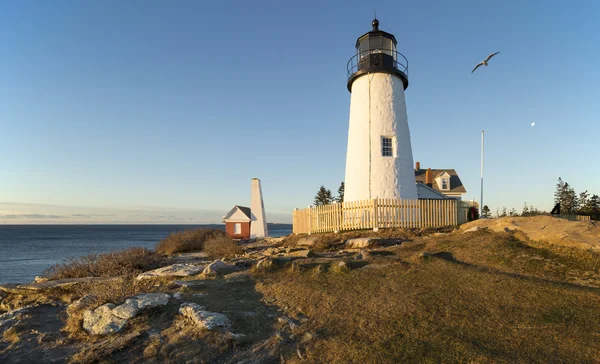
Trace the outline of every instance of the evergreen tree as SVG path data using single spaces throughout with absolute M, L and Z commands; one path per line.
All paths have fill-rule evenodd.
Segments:
M 314 203 L 315 206 L 329 205 L 333 202 L 333 198 L 330 190 L 325 188 L 322 184 L 319 190 L 315 196 Z
M 521 216 L 529 216 L 530 214 L 530 209 L 528 207 L 526 201 L 524 204 L 523 210 L 521 214 Z
M 485 204 L 482 210 L 482 217 L 486 217 L 487 218 L 491 217 L 491 215 L 489 207 L 486 205 Z
M 339 203 L 343 203 L 344 201 L 344 197 L 345 183 L 342 181 L 339 188 L 338 189 L 338 196 L 336 197 L 336 201 Z
M 592 219 L 596 220 L 600 220 L 600 198 L 599 196 L 594 194 L 587 202 L 586 205 L 586 212 L 587 210 Z
M 506 217 L 507 215 L 507 211 L 506 207 L 503 207 L 502 212 L 503 213 L 499 216 L 502 217 Z
M 578 203 L 579 207 L 577 213 L 580 215 L 589 215 L 590 211 L 589 210 L 589 195 L 588 190 L 584 191 L 579 194 Z
M 531 216 L 535 216 L 540 214 L 540 213 L 537 208 L 536 208 L 532 206 L 530 206 L 529 209 L 529 215 Z
M 559 177 L 558 182 L 556 186 L 555 197 L 555 203 L 560 203 L 561 207 L 561 214 L 573 214 L 577 212 L 578 206 L 578 201 L 577 196 L 574 190 L 568 183 L 564 181 Z
M 510 213 L 509 211 L 509 216 L 518 216 L 518 214 L 514 208 L 511 208 Z

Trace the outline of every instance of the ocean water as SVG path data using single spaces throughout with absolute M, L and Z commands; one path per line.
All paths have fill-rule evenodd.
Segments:
M 224 225 L 0 225 L 0 284 L 7 283 L 22 283 L 32 281 L 36 275 L 40 275 L 49 267 L 58 263 L 64 262 L 70 257 L 77 257 L 86 255 L 90 253 L 102 253 L 132 247 L 142 247 L 153 249 L 160 240 L 174 232 L 203 227 L 208 227 L 224 229 Z M 269 236 L 276 237 L 291 234 L 291 225 L 281 224 L 269 224 Z

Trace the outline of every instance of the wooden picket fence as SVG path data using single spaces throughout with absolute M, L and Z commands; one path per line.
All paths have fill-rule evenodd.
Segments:
M 298 234 L 304 234 L 334 232 L 353 230 L 388 228 L 414 228 L 433 227 L 456 226 L 468 221 L 468 211 L 470 206 L 463 201 L 451 199 L 443 200 L 426 199 L 416 200 L 382 199 L 370 199 L 372 200 L 353 201 L 293 210 L 293 233 Z
M 591 221 L 591 217 L 590 216 L 578 215 L 561 215 L 555 214 L 551 216 L 553 216 L 559 218 L 566 219 L 570 221 Z

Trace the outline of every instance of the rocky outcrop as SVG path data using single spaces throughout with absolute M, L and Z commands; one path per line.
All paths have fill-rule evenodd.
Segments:
M 227 273 L 225 272 L 230 272 L 237 269 L 236 265 L 229 264 L 225 262 L 222 260 L 216 260 L 207 266 L 203 271 L 203 275 L 208 276 L 214 276 L 220 274 Z
M 305 247 L 272 247 L 267 249 L 258 251 L 253 251 L 245 253 L 242 257 L 246 259 L 250 259 L 255 261 L 263 259 L 268 257 L 271 258 L 287 259 L 290 260 L 298 258 L 306 258 L 313 255 L 309 249 Z
M 186 302 L 181 305 L 179 311 L 180 314 L 192 320 L 197 326 L 208 330 L 212 330 L 218 327 L 229 327 L 231 323 L 227 316 L 221 313 L 206 311 L 204 307 L 192 302 Z
M 98 307 L 94 310 L 88 310 L 84 311 L 83 320 L 83 327 L 89 334 L 96 335 L 104 335 L 118 332 L 122 330 L 127 323 L 127 320 L 119 317 L 113 314 L 112 310 L 116 305 L 109 303 Z
M 136 316 L 142 310 L 146 308 L 159 306 L 167 304 L 170 297 L 167 293 L 145 293 L 126 299 L 125 303 L 117 306 L 111 303 L 103 305 L 93 310 L 88 310 L 84 311 L 83 320 L 83 327 L 89 334 L 96 335 L 104 335 L 119 332 L 124 328 L 128 320 Z
M 205 267 L 205 265 L 181 264 L 174 264 L 167 266 L 163 267 L 150 271 L 139 274 L 137 277 L 138 280 L 147 278 L 162 277 L 186 277 L 199 274 Z
M 354 238 L 356 239 L 351 239 L 347 240 L 345 244 L 349 248 L 365 248 L 370 247 L 372 246 L 375 239 L 369 238 Z
M 309 236 L 303 237 L 298 240 L 297 245 L 300 246 L 306 246 L 310 247 L 315 245 L 318 241 L 319 240 L 319 236 L 315 235 L 311 235 Z
M 485 230 L 488 228 L 486 227 L 485 227 L 476 226 L 472 227 L 463 231 L 463 235 L 464 233 L 475 232 L 481 230 Z
M 170 297 L 168 294 L 162 293 L 149 293 L 147 294 L 141 294 L 137 296 L 130 298 L 126 299 L 125 303 L 116 307 L 112 311 L 112 313 L 117 316 L 124 319 L 129 319 L 135 317 L 139 311 L 145 308 L 154 307 L 163 305 L 167 304 Z
M 274 266 L 274 262 L 272 258 L 264 258 L 259 261 L 256 266 L 255 269 L 259 271 L 265 271 L 273 268 Z
M 3 328 L 3 326 L 6 326 L 12 323 L 17 321 L 20 316 L 28 311 L 28 309 L 33 306 L 27 306 L 19 309 L 7 312 L 3 314 L 0 314 L 0 328 Z
M 87 294 L 83 296 L 78 300 L 74 302 L 67 307 L 67 313 L 70 315 L 87 307 L 97 298 L 93 295 L 91 294 Z

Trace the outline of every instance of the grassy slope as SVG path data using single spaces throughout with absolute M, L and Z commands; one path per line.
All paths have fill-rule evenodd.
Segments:
M 600 292 L 598 288 L 600 261 L 596 253 L 532 242 L 509 234 L 483 231 L 464 235 L 457 233 L 435 238 L 418 238 L 395 249 L 393 255 L 374 257 L 374 262 L 368 266 L 345 273 L 304 271 L 299 273 L 282 270 L 263 276 L 257 287 L 269 300 L 275 297 L 277 306 L 288 307 L 289 314 L 305 314 L 310 319 L 296 329 L 298 335 L 308 332 L 316 334 L 316 338 L 300 346 L 304 358 L 311 362 L 355 362 L 359 363 L 426 362 L 598 362 L 600 354 Z M 441 254 L 430 258 L 418 257 L 422 251 Z M 291 352 L 287 359 L 297 360 L 298 356 Z

